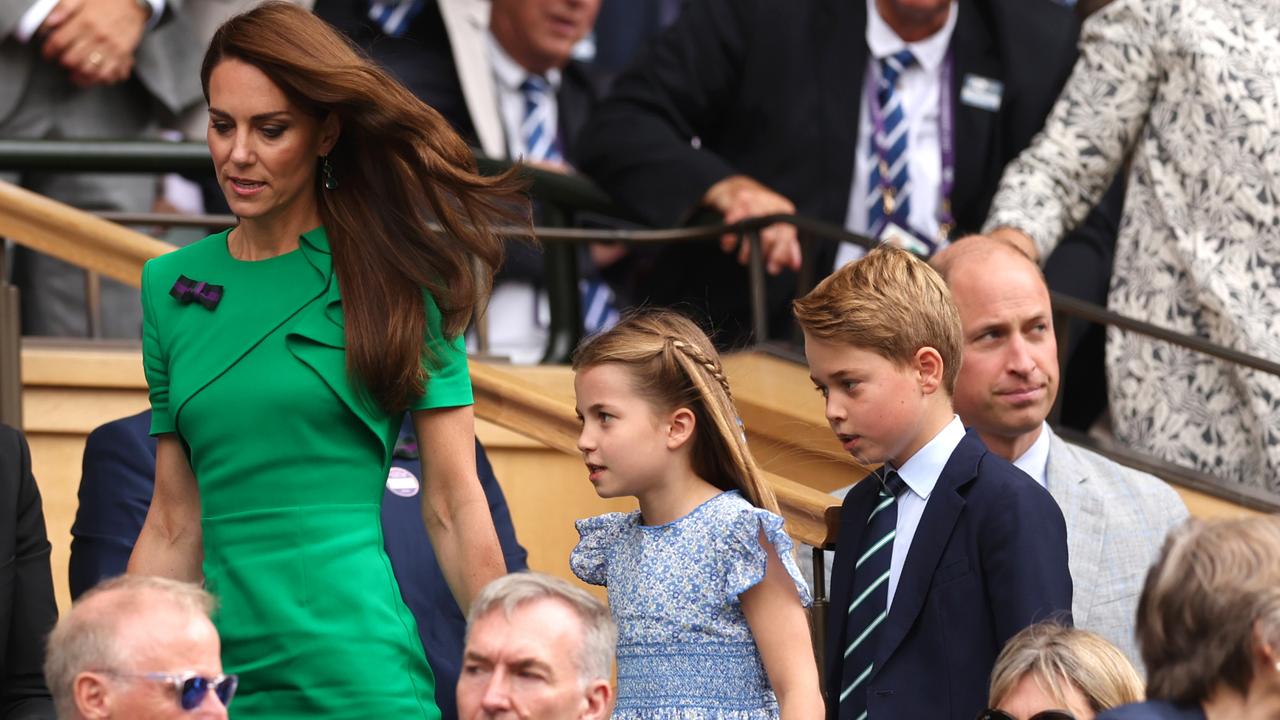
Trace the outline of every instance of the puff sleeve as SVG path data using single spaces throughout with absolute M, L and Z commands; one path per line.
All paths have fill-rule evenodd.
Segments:
M 575 575 L 584 582 L 594 585 L 607 586 L 609 563 L 624 534 L 626 528 L 630 523 L 630 515 L 623 513 L 610 513 L 603 515 L 580 520 L 575 523 L 580 539 L 570 555 L 570 566 Z
M 750 507 L 735 515 L 721 536 L 723 545 L 719 554 L 722 565 L 720 576 L 724 578 L 723 591 L 727 600 L 735 600 L 744 592 L 756 585 L 764 579 L 768 558 L 759 538 L 762 531 L 766 542 L 771 544 L 795 586 L 803 606 L 808 608 L 812 603 L 811 592 L 800 571 L 794 557 L 793 542 L 785 532 L 783 518 L 760 508 Z

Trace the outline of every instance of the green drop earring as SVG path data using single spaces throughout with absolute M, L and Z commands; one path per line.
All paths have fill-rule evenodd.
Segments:
M 323 186 L 325 190 L 332 191 L 338 189 L 338 183 L 333 174 L 333 167 L 327 155 L 322 156 L 322 164 Z

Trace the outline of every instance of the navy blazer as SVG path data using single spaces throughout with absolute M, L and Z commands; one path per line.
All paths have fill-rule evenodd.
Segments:
M 972 720 L 986 705 L 990 671 L 1004 643 L 1023 627 L 1053 617 L 1069 623 L 1072 594 L 1064 518 L 1050 494 L 1012 464 L 989 452 L 974 431 L 968 432 L 949 458 L 926 505 L 903 568 L 888 617 L 879 630 L 874 672 L 868 682 L 868 717 L 872 720 Z M 876 482 L 857 482 L 844 499 L 833 567 L 827 625 L 825 683 L 829 719 L 838 718 L 841 672 L 854 564 L 868 518 L 879 496 Z
M 147 412 L 108 423 L 91 432 L 86 445 L 76 518 L 71 531 L 70 588 L 73 599 L 102 580 L 123 573 L 149 507 L 154 483 L 156 440 L 149 435 L 151 412 Z M 446 582 L 423 524 L 420 496 L 403 497 L 388 490 L 384 494 L 381 512 L 385 547 L 406 604 L 415 617 L 427 658 L 436 678 L 436 701 L 446 719 L 456 717 L 454 694 L 464 648 L 466 621 Z M 509 571 L 527 570 L 527 551 L 518 543 L 506 501 L 482 446 L 476 441 L 477 468 Z M 403 459 L 398 451 L 393 464 L 421 478 L 421 462 L 416 459 Z M 407 417 L 405 432 L 412 433 Z
M 44 640 L 57 618 L 50 566 L 50 544 L 47 539 L 40 495 L 32 473 L 30 453 L 25 438 L 15 429 L 0 424 L 0 720 L 54 720 L 54 706 L 43 677 Z

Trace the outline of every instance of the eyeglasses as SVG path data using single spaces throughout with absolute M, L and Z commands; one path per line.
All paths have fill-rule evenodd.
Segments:
M 1071 713 L 1063 710 L 1044 710 L 1024 720 L 1076 720 L 1075 716 Z M 1001 710 L 989 708 L 979 714 L 976 720 L 1019 720 L 1008 713 Z
M 238 676 L 233 674 L 208 677 L 191 672 L 179 673 L 128 673 L 108 672 L 107 674 L 119 677 L 136 678 L 166 683 L 177 692 L 180 704 L 184 711 L 193 711 L 203 703 L 207 693 L 211 690 L 224 706 L 230 706 L 238 685 Z

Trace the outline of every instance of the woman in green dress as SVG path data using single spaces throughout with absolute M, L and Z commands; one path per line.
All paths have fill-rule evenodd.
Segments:
M 223 640 L 225 668 L 241 676 L 235 718 L 438 718 L 431 670 L 383 549 L 379 508 L 402 413 L 411 410 L 423 455 L 423 514 L 441 566 L 461 608 L 505 567 L 474 464 L 471 390 L 461 334 L 502 256 L 498 224 L 528 213 L 514 177 L 479 177 L 470 150 L 444 120 L 356 51 L 331 27 L 290 3 L 269 3 L 228 21 L 214 36 L 201 76 L 210 108 L 208 139 L 218 181 L 240 224 L 147 264 L 143 272 L 144 356 L 158 441 L 155 495 L 128 570 L 204 583 L 220 600 L 216 621 Z

